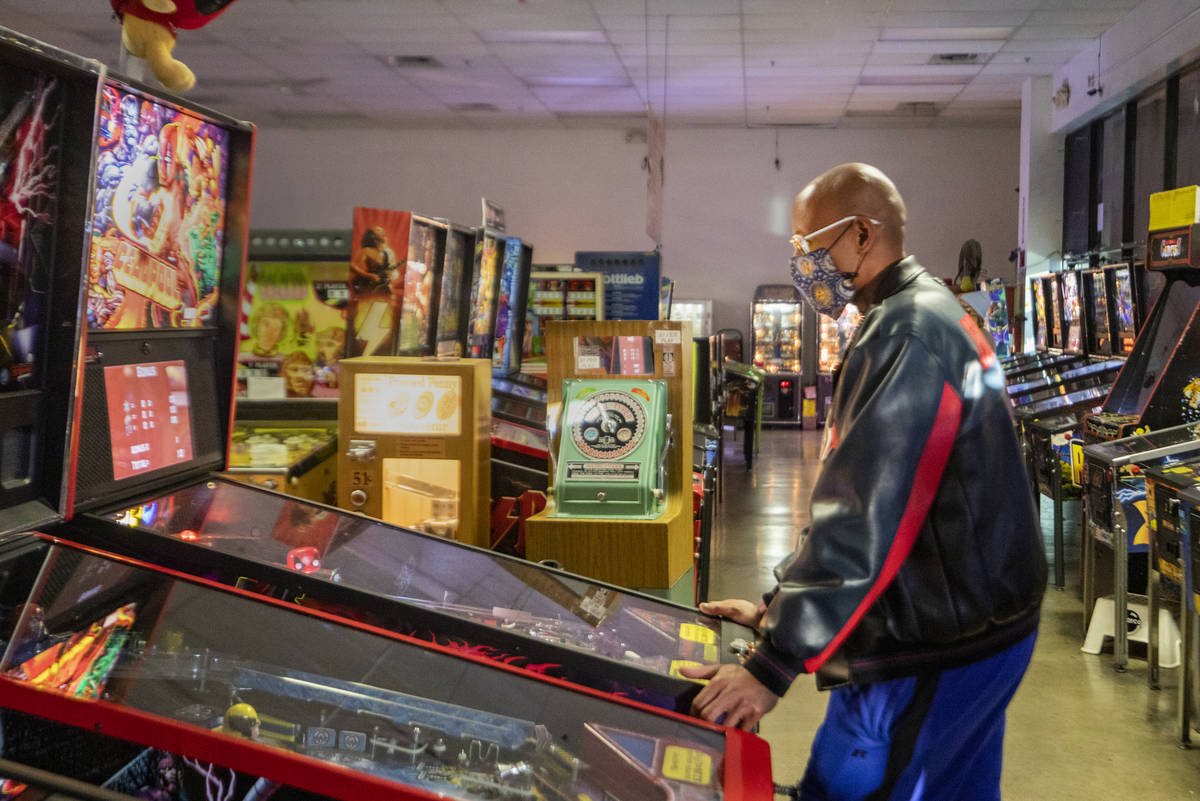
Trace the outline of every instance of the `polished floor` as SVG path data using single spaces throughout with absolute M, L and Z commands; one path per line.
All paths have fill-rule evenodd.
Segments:
M 1096 801 L 1100 799 L 1136 799 L 1154 801 L 1200 798 L 1200 734 L 1192 734 L 1197 747 L 1184 751 L 1176 746 L 1175 725 L 1177 670 L 1162 670 L 1162 690 L 1147 689 L 1145 662 L 1134 659 L 1125 673 L 1112 671 L 1110 654 L 1094 656 L 1081 653 L 1083 609 L 1079 591 L 1078 525 L 1067 526 L 1066 587 L 1063 591 L 1047 590 L 1034 661 L 1009 709 L 1002 793 L 1007 801 Z M 780 429 L 765 430 L 752 472 L 743 472 L 742 443 L 727 429 L 724 500 L 718 509 L 714 532 L 710 598 L 739 597 L 754 599 L 773 585 L 772 566 L 791 551 L 797 532 L 809 521 L 808 500 L 815 477 L 820 433 Z M 812 678 L 802 676 L 763 723 L 760 731 L 771 744 L 776 783 L 793 784 L 802 774 L 812 739 L 824 713 L 825 695 L 816 691 Z M 1050 502 L 1043 503 L 1043 527 L 1048 555 L 1052 552 Z M 1068 519 L 1078 515 L 1077 507 L 1068 506 Z

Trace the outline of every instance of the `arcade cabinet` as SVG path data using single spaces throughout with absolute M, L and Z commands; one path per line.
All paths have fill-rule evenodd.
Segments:
M 801 425 L 801 387 L 802 335 L 806 308 L 797 290 L 790 284 L 775 285 L 762 285 L 756 288 L 751 308 L 752 322 L 751 352 L 754 366 L 766 371 L 766 378 L 763 386 L 762 417 L 765 424 Z
M 1160 214 L 1152 214 L 1152 229 L 1148 235 L 1147 268 L 1165 275 L 1166 283 L 1137 337 L 1133 350 L 1116 380 L 1100 412 L 1085 419 L 1085 437 L 1089 443 L 1127 436 L 1137 429 L 1154 429 L 1200 419 L 1200 341 L 1200 245 L 1194 238 L 1200 231 L 1192 216 L 1171 218 L 1169 204 L 1180 193 L 1196 193 L 1196 186 L 1150 196 L 1152 210 L 1160 208 Z

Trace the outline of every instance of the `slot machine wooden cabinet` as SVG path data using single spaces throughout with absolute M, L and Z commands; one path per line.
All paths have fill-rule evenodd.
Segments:
M 551 433 L 551 452 L 556 458 L 551 471 L 551 500 L 546 509 L 527 520 L 526 550 L 530 560 L 553 559 L 572 572 L 689 601 L 693 587 L 689 575 L 693 553 L 691 468 L 694 408 L 691 397 L 692 346 L 688 323 L 661 321 L 552 322 L 548 327 L 548 404 Z
M 489 546 L 491 360 L 481 359 L 437 360 L 403 357 L 359 357 L 343 360 L 339 430 L 339 506 L 394 524 L 483 547 Z

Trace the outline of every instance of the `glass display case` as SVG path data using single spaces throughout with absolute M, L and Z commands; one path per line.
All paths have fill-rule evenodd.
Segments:
M 210 779 L 230 788 L 255 786 L 293 798 L 292 789 L 345 799 L 508 798 L 678 799 L 682 801 L 772 798 L 769 750 L 759 738 L 538 677 L 505 665 L 298 608 L 37 535 L 6 539 L 0 552 L 0 594 L 7 603 L 0 628 L 5 653 L 0 666 L 1 748 L 5 757 L 31 763 L 48 744 L 76 741 L 84 731 L 164 750 L 195 770 L 211 761 L 224 769 Z M 63 767 L 71 771 L 89 767 L 84 745 L 84 758 Z M 44 736 L 28 736 L 32 716 Z
M 789 285 L 759 287 L 752 305 L 753 340 L 752 344 L 753 364 L 769 373 L 799 373 L 801 369 L 801 337 L 804 309 L 799 297 L 794 288 Z
M 848 304 L 836 320 L 828 315 L 818 315 L 819 326 L 818 355 L 818 371 L 831 373 L 841 361 L 862 319 L 863 315 L 854 304 Z
M 450 641 L 575 681 L 673 708 L 684 709 L 700 686 L 679 676 L 680 666 L 736 661 L 742 642 L 753 642 L 753 633 L 743 627 L 703 615 L 695 610 L 479 548 L 474 548 L 233 482 L 215 479 L 143 501 L 135 506 L 68 522 L 65 532 L 75 540 L 220 581 L 337 609 L 339 614 L 437 641 Z M 131 537 L 130 527 L 145 536 Z

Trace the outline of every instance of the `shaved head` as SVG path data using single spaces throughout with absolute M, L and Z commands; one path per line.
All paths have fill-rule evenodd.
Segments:
M 793 227 L 797 233 L 811 232 L 842 218 L 854 215 L 870 217 L 882 223 L 879 231 L 880 239 L 903 252 L 906 209 L 904 202 L 892 181 L 877 168 L 863 163 L 845 163 L 832 168 L 811 181 L 798 195 L 793 206 Z

